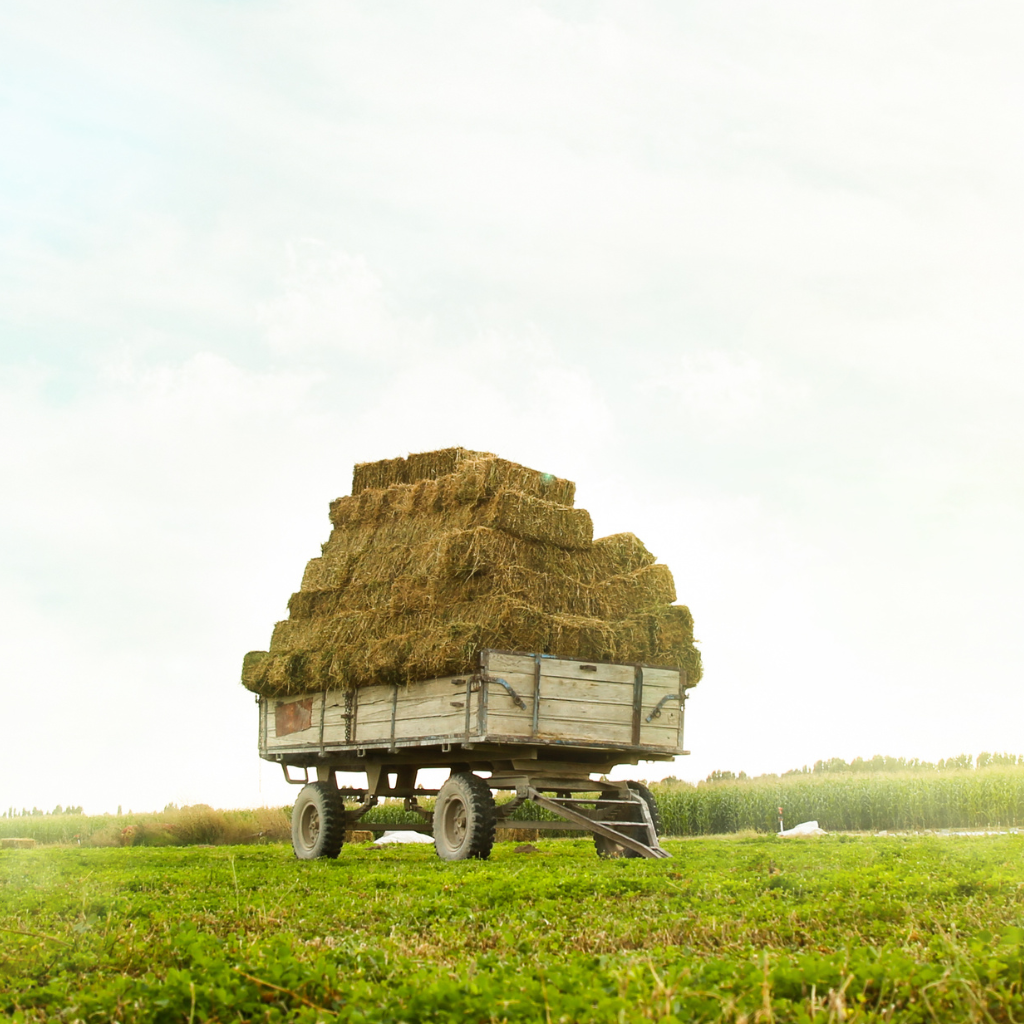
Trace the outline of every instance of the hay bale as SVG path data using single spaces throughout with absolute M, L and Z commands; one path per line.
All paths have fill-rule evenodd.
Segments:
M 352 582 L 377 582 L 407 576 L 446 576 L 462 580 L 511 566 L 558 576 L 574 577 L 587 584 L 599 583 L 655 564 L 655 558 L 633 534 L 619 534 L 595 540 L 589 548 L 571 550 L 484 526 L 452 528 L 450 522 L 438 531 L 436 523 L 412 517 L 380 525 L 333 530 L 320 556 L 309 561 L 300 587 L 304 591 L 340 589 Z
M 331 505 L 331 522 L 337 530 L 350 530 L 371 527 L 377 530 L 404 520 L 407 532 L 428 535 L 455 528 L 490 527 L 520 537 L 554 545 L 569 550 L 588 548 L 593 540 L 592 523 L 588 512 L 521 492 L 504 489 L 489 493 L 477 487 L 477 478 L 449 477 L 434 481 L 422 481 L 414 485 L 394 485 L 384 490 L 365 490 L 357 495 L 336 499 Z
M 557 504 L 572 506 L 576 487 L 573 482 L 531 469 L 486 453 L 457 448 L 414 454 L 405 459 L 400 458 L 357 464 L 353 474 L 352 497 L 368 490 L 387 490 L 396 485 L 408 485 L 445 478 L 454 478 L 454 491 L 460 501 L 470 501 L 506 489 L 551 501 Z
M 0 838 L 0 849 L 26 849 L 35 847 L 37 841 L 33 838 L 4 837 L 6 838 Z
M 593 583 L 564 571 L 542 572 L 514 562 L 493 565 L 490 571 L 460 577 L 436 572 L 438 565 L 430 563 L 430 552 L 413 552 L 409 560 L 401 559 L 401 574 L 390 580 L 382 580 L 379 575 L 347 575 L 347 581 L 335 587 L 302 590 L 291 596 L 288 605 L 291 620 L 336 616 L 345 611 L 388 611 L 394 616 L 440 610 L 461 602 L 497 599 L 533 604 L 548 610 L 597 618 L 616 619 L 672 603 L 676 597 L 672 574 L 666 565 L 654 564 Z M 413 574 L 417 564 L 423 568 L 423 575 Z
M 366 489 L 384 489 L 396 484 L 408 484 L 423 480 L 430 480 L 456 472 L 462 462 L 486 458 L 488 453 L 475 452 L 460 448 L 450 448 L 427 453 L 411 455 L 407 458 L 398 458 L 358 464 L 354 467 L 352 489 L 353 496 Z
M 631 533 L 593 540 L 589 514 L 571 506 L 574 485 L 483 453 L 448 450 L 357 466 L 352 495 L 331 503 L 332 532 L 320 555 L 308 563 L 300 589 L 289 601 L 289 619 L 275 625 L 269 652 L 252 652 L 243 663 L 243 684 L 258 693 L 284 695 L 394 681 L 401 683 L 474 671 L 480 649 L 527 650 L 591 660 L 681 666 L 691 686 L 699 680 L 701 668 L 688 609 L 673 604 L 676 596 L 672 575 Z M 545 492 L 568 500 L 563 504 L 548 499 Z
M 495 842 L 514 842 L 521 843 L 534 842 L 539 840 L 539 830 L 534 828 L 497 827 L 495 834 Z
M 360 611 L 307 620 L 286 620 L 275 625 L 270 653 L 244 661 L 243 680 L 248 689 L 274 696 L 293 695 L 329 688 L 342 689 L 382 682 L 413 683 L 417 680 L 473 672 L 477 667 L 477 651 L 488 648 L 535 651 L 590 660 L 684 667 L 690 686 L 700 679 L 700 658 L 693 644 L 692 619 L 684 606 L 666 606 L 616 621 L 562 613 L 549 613 L 528 603 L 490 599 L 451 605 L 441 614 L 434 612 L 393 616 L 386 612 Z
M 586 582 L 593 583 L 654 564 L 655 558 L 633 534 L 625 533 L 598 539 L 588 548 L 568 551 L 543 543 L 526 543 L 523 538 L 483 526 L 454 530 L 438 538 L 437 553 L 441 563 L 437 571 L 459 578 L 491 572 L 496 568 L 512 564 L 536 571 L 577 577 Z

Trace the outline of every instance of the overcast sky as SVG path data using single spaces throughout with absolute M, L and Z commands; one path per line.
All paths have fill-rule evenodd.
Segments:
M 701 641 L 707 674 L 688 704 L 687 759 L 630 770 L 632 776 L 702 778 L 712 770 L 781 771 L 822 758 L 1021 751 L 1024 381 L 1022 53 L 1024 14 L 1018 4 L 926 2 L 408 2 L 170 0 L 144 4 L 13 1 L 0 8 L 0 614 L 3 625 L 0 808 L 83 804 L 89 812 L 200 802 L 231 807 L 291 801 L 295 793 L 256 754 L 256 705 L 238 681 L 243 653 L 262 648 L 328 531 L 328 501 L 349 491 L 352 463 L 459 444 L 574 479 L 598 535 L 632 530 L 672 569 Z

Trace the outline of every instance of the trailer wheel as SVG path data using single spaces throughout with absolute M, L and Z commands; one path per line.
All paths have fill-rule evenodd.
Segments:
M 641 854 L 625 847 L 606 837 L 594 834 L 595 846 L 599 857 L 606 859 L 631 858 L 639 858 Z M 650 789 L 641 783 L 634 781 L 625 783 L 629 789 L 641 797 L 646 804 L 655 828 L 656 835 L 660 835 L 662 830 L 661 821 L 656 799 Z M 633 819 L 623 816 L 620 820 L 625 821 Z
M 336 787 L 328 782 L 317 782 L 305 785 L 298 795 L 292 814 L 292 839 L 294 852 L 298 859 L 337 858 L 344 843 L 345 831 L 344 805 Z
M 495 805 L 491 791 L 485 780 L 469 772 L 460 772 L 451 775 L 438 793 L 433 814 L 433 830 L 436 852 L 442 860 L 451 861 L 473 858 L 488 859 L 494 842 L 496 825 Z

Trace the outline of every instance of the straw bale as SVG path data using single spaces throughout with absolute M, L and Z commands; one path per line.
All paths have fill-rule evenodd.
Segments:
M 406 460 L 401 457 L 373 462 L 356 464 L 353 473 L 352 494 L 356 495 L 366 489 L 383 489 L 397 483 L 407 483 L 406 472 Z
M 527 495 L 561 505 L 573 507 L 575 495 L 575 484 L 571 481 L 540 472 L 506 460 L 491 456 L 466 462 L 458 471 L 464 480 L 462 494 L 482 493 L 490 496 L 503 490 Z
M 593 567 L 593 574 L 595 579 L 632 572 L 654 564 L 657 559 L 634 534 L 626 532 L 611 535 L 595 540 L 590 557 Z
M 474 527 L 464 530 L 453 530 L 438 538 L 438 573 L 460 578 L 491 572 L 510 563 L 540 572 L 577 577 L 586 582 L 596 582 L 652 565 L 656 559 L 633 534 L 623 533 L 595 540 L 589 549 L 566 551 L 549 544 L 537 543 L 487 527 Z
M 617 621 L 570 614 L 552 614 L 520 601 L 493 599 L 467 602 L 447 607 L 444 617 L 427 612 L 397 617 L 376 611 L 346 612 L 330 618 L 284 621 L 276 625 L 269 654 L 246 658 L 242 678 L 248 688 L 273 695 L 294 694 L 321 689 L 355 687 L 374 682 L 413 682 L 420 679 L 474 671 L 474 654 L 482 648 L 535 651 L 599 661 L 676 665 L 686 670 L 689 686 L 700 680 L 700 657 L 694 645 L 690 613 L 684 606 L 667 606 Z
M 595 596 L 594 605 L 595 613 L 605 618 L 621 619 L 639 611 L 670 605 L 677 599 L 672 573 L 666 565 L 654 564 L 628 573 L 611 577 L 594 588 Z
M 352 581 L 369 581 L 384 580 L 418 570 L 426 573 L 438 560 L 438 551 L 445 545 L 446 531 L 438 532 L 433 524 L 416 517 L 394 521 L 379 528 L 364 526 L 351 529 L 335 529 L 322 547 L 322 554 L 308 563 L 302 584 L 302 590 L 319 590 L 340 588 Z
M 473 501 L 459 501 L 456 495 L 460 487 L 476 487 L 475 479 L 452 476 L 436 481 L 423 481 L 415 485 L 396 485 L 384 490 L 365 490 L 354 496 L 337 499 L 331 504 L 331 521 L 336 529 L 383 528 L 410 519 L 419 524 L 406 526 L 406 531 L 423 535 L 440 533 L 447 529 L 486 526 L 508 532 L 516 536 L 554 545 L 569 550 L 584 549 L 592 544 L 593 526 L 588 512 L 515 491 L 504 490 L 488 495 L 477 489 Z
M 452 448 L 411 455 L 407 458 L 398 458 L 358 464 L 354 467 L 352 493 L 356 494 L 366 489 L 383 489 L 395 484 L 407 484 L 422 480 L 429 480 L 456 472 L 462 462 L 470 459 L 475 460 L 489 457 L 488 453 L 475 452 L 460 448 Z
M 511 534 L 568 549 L 583 549 L 591 546 L 593 539 L 593 527 L 590 515 L 584 510 L 556 504 L 545 500 L 506 490 L 498 493 L 488 505 L 480 508 L 470 525 L 488 526 L 505 531 Z
M 326 570 L 323 557 L 315 557 L 308 562 L 304 571 L 300 589 L 306 591 L 326 589 Z
M 402 574 L 390 580 L 370 574 L 368 579 L 350 579 L 345 585 L 334 588 L 305 589 L 293 594 L 288 603 L 290 619 L 330 617 L 346 611 L 367 610 L 387 611 L 393 616 L 432 611 L 442 615 L 444 609 L 462 602 L 488 599 L 511 600 L 534 605 L 548 612 L 618 620 L 638 612 L 670 604 L 676 599 L 672 575 L 667 566 L 656 564 L 592 584 L 579 577 L 561 573 L 539 572 L 514 563 L 494 567 L 490 572 L 461 577 L 429 574 L 432 565 L 424 557 L 419 564 L 428 574 Z
M 668 604 L 676 599 L 671 573 L 666 566 L 654 565 L 633 573 L 611 577 L 598 584 L 587 583 L 581 577 L 560 573 L 541 572 L 514 564 L 507 564 L 466 579 L 402 579 L 397 581 L 392 600 L 392 612 L 433 607 L 443 608 L 460 600 L 485 600 L 512 601 L 536 606 L 551 614 L 568 614 L 593 618 L 618 620 L 636 612 L 648 610 Z
M 367 490 L 386 490 L 397 485 L 413 485 L 419 482 L 432 481 L 456 475 L 460 478 L 456 491 L 461 491 L 460 501 L 468 502 L 508 489 L 568 506 L 573 504 L 575 489 L 573 482 L 531 469 L 487 453 L 451 448 L 432 452 L 413 454 L 408 457 L 358 464 L 353 473 L 352 495 L 356 496 Z
M 694 645 L 692 620 L 686 607 L 676 605 L 672 574 L 630 533 L 593 540 L 589 514 L 571 506 L 574 485 L 481 452 L 447 450 L 357 466 L 352 495 L 331 503 L 332 532 L 319 557 L 309 560 L 300 589 L 289 601 L 289 619 L 275 625 L 269 652 L 251 652 L 243 664 L 243 683 L 255 692 L 277 695 L 394 681 L 401 683 L 472 671 L 480 649 L 526 650 L 601 661 L 677 665 L 686 671 L 691 685 L 701 677 L 700 656 Z

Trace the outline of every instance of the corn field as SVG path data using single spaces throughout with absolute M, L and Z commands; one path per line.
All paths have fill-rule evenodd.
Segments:
M 785 826 L 816 819 L 825 831 L 883 831 L 1024 827 L 1024 765 L 930 772 L 806 774 L 706 782 L 695 785 L 678 782 L 653 783 L 665 836 L 701 836 L 749 830 L 777 832 L 779 806 L 783 807 Z M 81 813 L 0 815 L 0 836 L 31 837 L 42 843 L 108 846 L 288 842 L 290 808 L 221 811 L 200 805 L 145 814 L 87 816 Z M 365 821 L 395 826 L 423 823 L 417 815 L 405 812 L 400 801 L 385 801 L 370 811 Z M 532 818 L 553 818 L 549 813 L 526 802 L 510 817 L 509 825 Z M 546 832 L 545 837 L 555 838 L 560 832 Z M 427 807 L 433 806 L 430 798 L 421 801 Z
M 659 804 L 664 834 L 674 836 L 721 834 L 750 829 L 766 832 L 778 831 L 778 808 L 782 806 L 786 828 L 807 820 L 816 820 L 825 831 L 861 831 L 1024 827 L 1024 771 L 1019 767 L 997 767 L 925 774 L 907 772 L 895 774 L 796 775 L 766 780 L 759 779 L 703 783 L 695 786 L 679 783 L 651 785 Z

